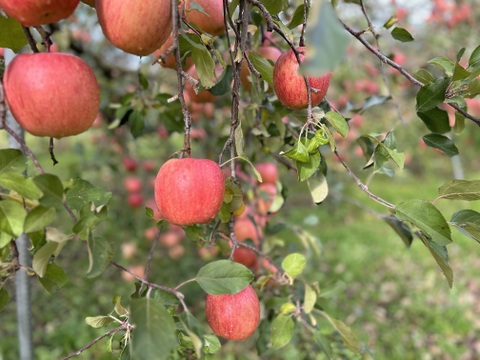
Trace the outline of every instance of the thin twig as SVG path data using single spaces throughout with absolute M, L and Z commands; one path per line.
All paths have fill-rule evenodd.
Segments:
M 28 42 L 31 49 L 34 53 L 39 53 L 39 51 L 37 47 L 36 42 L 31 33 L 29 28 L 24 26 L 22 26 L 23 31 L 26 37 Z
M 65 360 L 78 356 L 84 351 L 88 349 L 97 343 L 104 338 L 113 335 L 118 332 L 123 330 L 127 330 L 127 329 L 132 326 L 128 323 L 126 322 L 116 328 L 112 329 L 109 331 L 98 337 L 91 342 L 84 346 L 78 350 L 72 353 L 67 356 L 62 358 L 62 360 Z
M 155 237 L 153 241 L 148 255 L 147 262 L 145 268 L 145 279 L 148 279 L 148 277 L 150 273 L 151 265 L 153 257 L 153 254 L 155 250 L 156 246 L 159 241 L 160 236 L 161 234 L 162 226 L 160 226 L 157 230 L 156 236 Z M 142 293 L 145 285 L 146 284 L 142 283 L 139 293 Z

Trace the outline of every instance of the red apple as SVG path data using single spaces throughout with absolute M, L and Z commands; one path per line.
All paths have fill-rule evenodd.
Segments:
M 180 258 L 184 255 L 185 251 L 185 247 L 179 244 L 172 247 L 168 250 L 168 254 L 171 259 L 176 260 Z
M 171 46 L 173 42 L 172 32 L 163 45 L 153 53 L 154 58 L 156 59 L 161 55 L 165 53 Z M 169 68 L 176 70 L 176 62 L 175 51 L 166 57 L 165 62 L 159 61 L 159 63 L 162 67 Z M 190 56 L 185 59 L 185 63 L 182 67 L 184 71 L 188 70 L 193 64 L 192 58 Z
M 99 22 L 103 32 L 110 42 L 118 48 L 128 53 L 142 56 L 151 54 L 165 43 L 172 29 L 171 6 L 171 0 L 145 0 L 141 1 L 135 0 L 96 0 L 95 5 Z
M 258 267 L 258 263 L 257 256 L 254 251 L 251 250 L 244 247 L 238 247 L 235 251 L 234 255 L 233 256 L 233 261 L 234 261 L 252 269 L 256 269 Z
M 124 168 L 129 172 L 134 172 L 137 170 L 138 166 L 138 162 L 133 158 L 129 157 L 126 157 L 122 160 Z
M 140 178 L 131 176 L 126 178 L 123 183 L 124 183 L 125 190 L 129 193 L 138 193 L 142 190 L 143 184 Z
M 277 192 L 277 188 L 275 184 L 269 183 L 263 183 L 258 186 L 258 190 L 257 195 L 258 195 L 257 204 L 257 211 L 259 215 L 267 215 L 272 204 L 276 196 Z
M 100 93 L 98 83 L 93 72 L 86 62 L 73 55 L 61 53 L 37 53 L 35 54 L 23 54 L 17 55 L 7 68 L 4 75 L 4 86 L 7 102 L 14 117 L 25 130 L 36 136 L 45 136 L 57 138 L 79 134 L 87 130 L 93 123 L 97 115 L 100 102 Z
M 177 245 L 181 242 L 183 235 L 175 231 L 169 231 L 160 235 L 159 242 L 163 245 L 168 248 L 171 248 Z
M 184 0 L 185 8 L 185 20 L 189 23 L 193 24 L 203 31 L 215 36 L 223 34 L 225 30 L 223 7 L 223 0 Z M 203 7 L 203 11 L 192 9 L 190 4 L 194 2 Z
M 9 16 L 17 20 L 23 25 L 27 27 L 53 23 L 66 18 L 70 16 L 76 8 L 80 0 L 0 0 L 0 8 Z
M 276 164 L 271 162 L 263 162 L 265 163 L 260 163 L 255 165 L 255 167 L 260 174 L 262 178 L 262 183 L 265 183 L 276 184 L 276 183 L 278 179 L 278 169 Z
M 154 191 L 157 205 L 165 220 L 173 224 L 182 225 L 188 225 L 209 223 L 217 214 L 222 206 L 225 188 L 225 182 L 222 170 L 216 162 L 206 159 L 184 158 L 182 159 L 171 159 L 164 164 L 160 169 L 156 178 Z
M 268 60 L 270 60 L 275 63 L 276 61 L 282 54 L 281 50 L 273 46 L 263 46 L 258 48 L 257 52 L 261 55 Z M 248 78 L 252 76 L 248 67 L 246 60 L 245 59 L 242 63 L 240 78 L 243 85 L 247 91 L 251 91 L 252 83 L 251 79 Z
M 127 200 L 129 205 L 133 208 L 140 208 L 144 203 L 144 198 L 142 194 L 140 193 L 130 193 L 132 194 L 128 194 Z
M 258 297 L 251 284 L 241 291 L 235 294 L 211 295 L 207 295 L 205 308 L 206 314 L 206 319 L 209 325 L 215 334 L 229 340 L 243 340 L 249 338 L 256 330 L 259 324 L 260 318 L 260 305 Z
M 303 109 L 308 107 L 308 101 L 307 88 L 302 75 L 298 73 L 299 65 L 292 49 L 289 49 L 278 58 L 275 64 L 273 75 L 274 90 L 280 102 L 289 109 Z M 311 102 L 312 106 L 318 105 L 324 98 L 328 89 L 331 75 L 330 73 L 319 77 L 308 77 L 309 85 L 319 92 L 311 91 Z M 305 47 L 299 47 L 298 50 L 300 53 L 300 61 L 304 59 Z

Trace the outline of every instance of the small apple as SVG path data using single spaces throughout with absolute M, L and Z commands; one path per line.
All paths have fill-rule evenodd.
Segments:
M 257 256 L 254 251 L 251 250 L 244 247 L 238 247 L 233 255 L 233 261 L 234 261 L 243 265 L 249 268 L 254 269 L 258 268 L 258 263 Z
M 257 294 L 250 284 L 245 289 L 235 294 L 207 295 L 205 309 L 207 322 L 215 334 L 224 338 L 235 341 L 248 339 L 255 332 L 259 324 L 260 318 L 260 303 Z
M 133 208 L 139 208 L 143 206 L 144 202 L 144 198 L 142 194 L 140 193 L 130 193 L 129 195 L 128 193 L 127 201 L 129 205 Z
M 152 53 L 164 44 L 172 30 L 171 0 L 145 0 L 141 1 L 135 0 L 96 0 L 95 5 L 99 22 L 103 32 L 110 42 L 115 46 L 125 52 L 141 56 L 148 55 Z
M 126 191 L 129 193 L 138 193 L 142 190 L 143 186 L 143 184 L 140 178 L 132 176 L 130 176 L 125 179 L 123 183 Z
M 271 162 L 263 162 L 265 163 L 260 163 L 255 165 L 256 170 L 259 172 L 262 178 L 262 183 L 265 183 L 276 184 L 276 183 L 278 179 L 278 169 L 276 164 Z
M 159 230 L 158 229 L 156 226 L 152 226 L 145 229 L 144 234 L 145 238 L 149 241 L 153 241 L 156 237 Z
M 203 31 L 215 36 L 222 35 L 225 31 L 223 4 L 223 0 L 184 0 L 185 18 L 186 21 L 193 24 Z M 194 8 L 191 8 L 191 3 L 195 3 L 202 7 L 203 11 L 200 11 Z
M 212 221 L 219 211 L 223 202 L 225 187 L 225 180 L 221 169 L 218 164 L 211 160 L 206 159 L 186 158 L 181 159 L 170 159 L 161 167 L 156 177 L 154 190 L 156 203 L 165 220 L 173 224 L 182 225 L 204 224 Z
M 180 243 L 182 239 L 182 235 L 181 234 L 174 231 L 169 231 L 160 235 L 159 242 L 163 245 L 168 248 L 172 248 Z
M 19 22 L 26 27 L 33 26 L 38 26 L 57 22 L 70 16 L 74 11 L 79 3 L 80 0 L 0 0 L 0 7 L 6 14 Z
M 308 99 L 307 88 L 303 76 L 298 73 L 299 65 L 292 49 L 289 49 L 280 56 L 277 60 L 274 67 L 273 76 L 274 90 L 280 102 L 289 109 L 303 109 L 308 107 Z M 311 102 L 312 106 L 316 106 L 322 101 L 325 96 L 329 86 L 331 74 L 329 73 L 323 76 L 307 78 L 311 87 L 317 91 L 311 91 Z M 305 47 L 298 47 L 300 60 L 304 59 Z
M 168 254 L 171 259 L 176 260 L 180 258 L 184 255 L 185 251 L 185 247 L 179 244 L 172 247 L 168 250 Z
M 122 160 L 124 168 L 129 172 L 134 172 L 136 171 L 138 167 L 138 163 L 134 158 L 130 157 L 126 157 Z
M 234 225 L 234 233 L 236 238 L 238 242 L 242 242 L 248 239 L 252 240 L 254 244 L 258 247 L 260 243 L 259 236 L 261 234 L 261 230 L 255 226 L 255 225 L 247 216 L 237 218 Z M 257 268 L 257 254 L 253 250 L 242 247 L 238 247 L 235 251 L 233 255 L 233 259 L 234 261 L 242 264 L 247 267 L 252 268 Z
M 33 135 L 57 138 L 79 134 L 89 129 L 97 116 L 100 102 L 100 95 L 99 86 L 94 74 L 88 64 L 75 55 L 56 53 L 46 53 L 24 54 L 17 55 L 7 67 L 3 79 L 6 99 L 13 116 L 24 129 Z
M 128 260 L 132 258 L 136 255 L 138 249 L 135 243 L 131 242 L 126 242 L 121 245 L 121 249 L 122 255 L 124 259 Z

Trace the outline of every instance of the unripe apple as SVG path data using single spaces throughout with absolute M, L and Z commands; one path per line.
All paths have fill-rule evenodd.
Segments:
M 235 294 L 207 295 L 205 308 L 206 314 L 206 319 L 209 325 L 215 334 L 229 340 L 244 340 L 250 337 L 256 330 L 259 324 L 260 318 L 260 305 L 258 296 L 250 284 L 245 289 Z
M 280 102 L 289 109 L 303 109 L 308 107 L 308 99 L 307 88 L 303 76 L 298 72 L 299 65 L 292 49 L 291 48 L 279 57 L 275 63 L 273 75 L 274 90 Z M 311 102 L 312 106 L 318 105 L 324 98 L 328 89 L 331 75 L 330 73 L 323 76 L 307 78 L 312 89 L 311 94 Z M 299 57 L 303 62 L 305 48 L 300 46 L 297 50 L 300 52 Z M 316 93 L 313 89 L 318 90 Z
M 193 24 L 203 31 L 215 36 L 223 34 L 225 30 L 223 7 L 223 0 L 184 0 L 185 8 L 185 20 L 189 23 Z M 195 9 L 191 9 L 191 3 L 195 2 L 203 8 L 203 12 Z
M 255 51 L 268 60 L 270 60 L 275 63 L 276 61 L 282 54 L 281 50 L 276 47 L 272 46 L 262 46 Z M 252 86 L 252 82 L 249 76 L 255 76 L 251 74 L 246 60 L 244 60 L 241 67 L 240 78 L 243 85 L 247 91 L 251 91 Z
M 66 18 L 70 16 L 78 5 L 80 0 L 0 0 L 0 8 L 9 16 L 18 21 L 23 25 L 27 27 L 53 23 Z
M 96 0 L 95 5 L 99 22 L 103 32 L 110 42 L 115 46 L 125 52 L 141 56 L 149 55 L 162 46 L 167 39 L 172 30 L 171 7 L 171 0 L 145 0 L 141 1 L 135 0 Z
M 7 68 L 3 78 L 6 99 L 13 116 L 24 129 L 35 136 L 45 136 L 57 138 L 79 134 L 87 130 L 93 123 L 97 115 L 100 102 L 100 93 L 98 83 L 93 72 L 86 62 L 73 55 L 61 53 L 38 53 L 34 54 L 23 54 L 17 55 Z
M 265 183 L 276 184 L 276 183 L 278 179 L 278 169 L 276 164 L 271 162 L 263 162 L 265 163 L 260 163 L 255 165 L 256 170 L 259 172 L 262 178 L 262 183 Z
M 154 190 L 156 203 L 165 220 L 173 224 L 182 225 L 204 224 L 212 221 L 219 211 L 223 202 L 225 187 L 225 182 L 222 170 L 216 162 L 206 159 L 184 158 L 182 159 L 170 159 L 161 167 L 156 177 Z

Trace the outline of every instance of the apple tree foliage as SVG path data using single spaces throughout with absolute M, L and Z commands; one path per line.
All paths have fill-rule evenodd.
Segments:
M 415 114 L 429 132 L 422 137 L 426 145 L 452 158 L 460 152 L 451 134 L 463 132 L 467 122 L 480 123 L 469 111 L 468 100 L 480 94 L 480 48 L 460 48 L 453 58 L 440 56 L 423 60 L 429 64 L 412 73 L 381 50 L 379 33 L 401 43 L 415 43 L 415 35 L 402 27 L 395 16 L 385 19 L 383 26 L 373 25 L 364 1 L 341 1 L 234 0 L 225 2 L 229 34 L 214 37 L 181 23 L 178 35 L 178 50 L 183 62 L 191 58 L 197 69 L 198 81 L 181 72 L 180 89 L 189 81 L 199 91 L 208 91 L 217 97 L 215 113 L 223 119 L 222 124 L 205 124 L 206 135 L 195 141 L 188 107 L 178 99 L 176 77 L 165 85 L 148 71 L 140 71 L 130 87 L 105 86 L 108 80 L 122 85 L 122 77 L 112 73 L 126 71 L 106 65 L 98 54 L 94 56 L 78 42 L 71 41 L 68 49 L 87 59 L 96 69 L 106 99 L 100 110 L 109 123 L 105 139 L 118 143 L 139 139 L 161 128 L 166 134 L 184 134 L 184 140 L 177 141 L 176 156 L 187 153 L 195 157 L 210 157 L 230 171 L 224 203 L 219 215 L 211 224 L 185 227 L 186 237 L 201 247 L 217 246 L 220 250 L 218 257 L 199 265 L 189 279 L 178 279 L 175 288 L 156 283 L 147 276 L 137 276 L 134 294 L 112 294 L 113 306 L 108 314 L 85 314 L 87 325 L 105 329 L 106 348 L 121 359 L 211 358 L 222 349 L 222 341 L 205 328 L 197 309 L 191 312 L 180 289 L 195 281 L 207 294 L 231 294 L 239 292 L 252 282 L 263 304 L 261 323 L 251 344 L 261 357 L 283 347 L 295 337 L 306 343 L 304 351 L 323 352 L 327 358 L 334 358 L 338 343 L 351 352 L 369 359 L 370 351 L 341 320 L 334 318 L 320 305 L 335 289 L 325 290 L 323 286 L 302 276 L 306 267 L 314 267 L 321 257 L 318 238 L 293 224 L 284 224 L 296 234 L 301 245 L 292 250 L 281 243 L 272 243 L 267 239 L 283 228 L 267 222 L 288 200 L 288 189 L 279 178 L 276 195 L 269 205 L 261 248 L 257 249 L 248 241 L 239 245 L 254 250 L 265 265 L 253 270 L 231 260 L 229 241 L 235 219 L 232 214 L 246 205 L 253 206 L 260 196 L 257 188 L 261 178 L 254 165 L 266 159 L 275 159 L 279 166 L 293 172 L 317 205 L 321 205 L 328 195 L 329 163 L 337 161 L 368 198 L 384 207 L 381 219 L 409 246 L 416 238 L 427 247 L 451 288 L 454 280 L 448 257 L 448 245 L 452 243 L 452 228 L 480 243 L 480 213 L 468 208 L 468 202 L 480 200 L 480 181 L 445 179 L 436 199 L 409 199 L 395 204 L 374 194 L 350 168 L 337 142 L 350 138 L 351 119 L 342 113 L 368 115 L 369 109 L 394 101 L 390 95 L 370 95 L 359 108 L 352 105 L 343 109 L 333 105 L 329 96 L 317 107 L 291 111 L 280 104 L 273 93 L 273 63 L 256 51 L 260 43 L 269 41 L 284 51 L 304 41 L 310 52 L 301 67 L 303 74 L 313 76 L 336 69 L 345 57 L 352 42 L 358 42 L 373 59 L 398 72 L 416 91 Z M 128 268 L 112 260 L 119 243 L 102 233 L 102 223 L 113 220 L 116 209 L 111 209 L 112 192 L 105 186 L 78 178 L 65 178 L 45 172 L 27 143 L 21 143 L 21 150 L 2 147 L 0 151 L 0 311 L 12 300 L 7 287 L 18 271 L 26 271 L 50 293 L 57 291 L 68 281 L 68 273 L 76 270 L 59 266 L 55 260 L 75 241 L 84 243 L 89 263 L 86 276 L 101 279 L 107 266 L 128 273 Z M 365 162 L 363 170 L 393 176 L 395 168 L 403 169 L 406 157 L 397 145 L 396 134 L 401 128 L 393 126 L 382 133 L 361 133 L 353 140 L 360 146 Z M 37 33 L 35 29 L 24 29 L 14 20 L 0 16 L 0 46 L 17 52 L 33 40 L 39 42 L 67 30 L 54 24 Z M 30 240 L 31 267 L 20 263 L 14 240 L 25 233 Z M 458 202 L 458 210 L 448 220 L 435 203 L 449 200 Z M 345 5 L 363 10 L 363 27 L 350 23 Z M 240 68 L 247 65 L 252 71 L 250 93 L 240 85 Z M 7 131 L 5 98 L 0 91 L 0 126 Z M 145 218 L 156 223 L 160 237 L 164 223 L 153 218 L 153 208 L 147 207 Z M 133 137 L 114 140 L 115 130 L 128 131 Z M 145 254 L 146 266 L 154 266 L 149 255 Z M 88 10 L 82 15 L 95 18 L 95 11 Z M 447 108 L 454 111 L 454 121 L 450 122 Z M 0 63 L 0 75 L 4 70 L 4 63 Z M 56 151 L 62 152 L 59 139 Z M 251 216 L 254 223 L 262 219 Z

